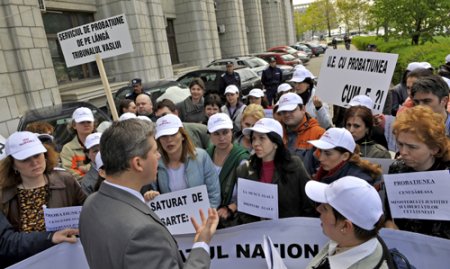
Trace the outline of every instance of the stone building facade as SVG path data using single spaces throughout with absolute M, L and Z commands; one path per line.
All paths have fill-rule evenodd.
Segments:
M 292 0 L 88 0 L 1 0 L 0 6 L 0 134 L 6 137 L 17 129 L 20 116 L 29 109 L 55 105 L 73 99 L 95 102 L 100 101 L 106 103 L 95 62 L 67 69 L 56 35 L 58 32 L 94 21 L 124 13 L 126 15 L 134 48 L 134 52 L 107 59 L 104 62 L 108 77 L 117 87 L 125 85 L 134 77 L 140 77 L 145 81 L 173 78 L 173 68 L 178 64 L 193 66 L 204 66 L 213 60 L 225 57 L 250 54 L 263 51 L 272 46 L 294 43 L 293 7 Z

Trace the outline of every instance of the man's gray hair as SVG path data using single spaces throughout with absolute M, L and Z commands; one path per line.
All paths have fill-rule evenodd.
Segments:
M 107 175 L 116 175 L 126 171 L 130 168 L 129 161 L 136 156 L 146 158 L 151 146 L 148 141 L 149 137 L 154 136 L 155 130 L 153 123 L 137 119 L 127 119 L 129 120 L 115 122 L 102 134 L 100 142 L 100 151 L 104 165 L 104 169 Z

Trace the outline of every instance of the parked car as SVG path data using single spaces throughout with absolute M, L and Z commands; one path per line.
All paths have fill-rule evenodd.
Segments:
M 269 52 L 265 52 L 261 53 L 258 53 L 254 55 L 268 61 L 272 57 L 276 58 L 277 65 L 286 65 L 295 66 L 303 63 L 297 58 L 296 58 L 290 54 L 283 53 Z
M 60 151 L 63 145 L 70 141 L 73 137 L 73 134 L 70 130 L 70 126 L 74 110 L 80 107 L 86 107 L 92 110 L 95 120 L 96 126 L 98 126 L 104 122 L 111 122 L 111 119 L 107 113 L 90 103 L 84 102 L 69 102 L 57 105 L 35 109 L 29 110 L 22 116 L 21 115 L 17 129 L 19 131 L 24 131 L 27 125 L 32 122 L 43 121 L 50 123 L 55 128 L 53 135 L 57 150 Z
M 311 49 L 313 54 L 317 57 L 321 54 L 325 53 L 324 52 L 324 50 L 321 46 L 311 43 L 304 43 L 300 42 L 296 44 L 301 44 L 305 45 Z
M 278 47 L 273 47 L 268 49 L 267 51 L 271 52 L 275 52 L 286 53 L 293 55 L 295 57 L 299 58 L 302 62 L 303 64 L 308 62 L 310 59 L 307 54 L 302 51 L 299 51 L 289 46 L 276 46 Z
M 181 85 L 188 86 L 192 79 L 198 77 L 202 78 L 205 83 L 206 91 L 207 93 L 214 92 L 218 92 L 220 80 L 220 76 L 226 72 L 225 67 L 221 68 L 217 67 L 211 68 L 205 68 L 189 72 L 180 76 L 177 80 Z M 239 73 L 241 80 L 241 89 L 242 95 L 247 95 L 251 89 L 256 88 L 262 88 L 261 78 L 253 71 L 247 67 L 243 68 L 236 68 L 235 72 Z
M 293 44 L 295 45 L 291 45 L 291 47 L 299 51 L 303 51 L 305 53 L 310 57 L 308 58 L 312 58 L 313 56 L 312 50 L 308 47 L 302 44 Z
M 236 68 L 243 67 L 248 67 L 260 76 L 261 76 L 262 72 L 266 69 L 269 64 L 269 63 L 262 59 L 257 57 L 251 56 L 238 56 L 234 57 L 231 57 L 215 60 L 206 66 L 207 68 L 212 67 L 225 67 L 227 62 L 233 62 L 233 63 Z
M 165 92 L 169 87 L 173 87 L 175 86 L 181 88 L 187 88 L 187 86 L 182 85 L 178 82 L 174 80 L 155 80 L 157 81 L 145 82 L 142 84 L 144 92 L 151 96 L 152 102 L 154 104 L 156 104 L 158 97 L 165 93 Z M 120 101 L 133 92 L 133 88 L 130 83 L 130 85 L 121 88 L 115 93 L 114 98 L 116 108 L 118 108 Z

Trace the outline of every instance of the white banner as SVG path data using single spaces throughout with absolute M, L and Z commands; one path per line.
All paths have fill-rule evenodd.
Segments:
M 70 67 L 90 62 L 95 61 L 95 55 L 100 54 L 102 59 L 108 58 L 126 53 L 132 52 L 133 48 L 131 39 L 126 18 L 124 14 L 123 14 L 112 17 L 59 32 L 57 36 L 61 46 L 67 67 Z
M 383 174 L 388 174 L 389 168 L 391 164 L 395 161 L 394 159 L 380 158 L 361 158 L 375 164 L 379 164 L 381 167 L 383 171 Z
M 173 235 L 191 233 L 195 233 L 195 230 L 190 220 L 191 215 L 200 221 L 199 209 L 202 209 L 206 215 L 210 206 L 207 190 L 205 185 L 195 187 L 191 188 L 159 195 L 147 204 L 158 216 L 168 229 Z
M 389 204 L 393 218 L 423 219 L 434 220 L 450 220 L 450 198 L 449 194 L 450 186 L 450 175 L 448 170 L 434 171 L 384 175 L 384 180 L 387 194 L 389 198 Z
M 238 193 L 237 197 L 238 203 L 238 211 L 250 214 L 256 216 L 264 218 L 274 219 L 278 219 L 278 193 L 277 188 L 279 187 L 275 184 L 263 183 L 251 180 L 240 178 L 238 178 Z
M 327 50 L 322 63 L 317 88 L 317 94 L 323 101 L 341 106 L 347 107 L 351 99 L 357 95 L 368 95 L 375 103 L 373 110 L 375 115 L 382 112 L 398 57 L 398 54 L 340 50 Z
M 80 214 L 81 212 L 82 206 L 78 206 L 58 208 L 48 208 L 44 205 L 44 215 L 46 230 L 49 231 L 56 231 L 61 230 L 67 228 L 73 228 L 77 229 L 78 227 Z
M 287 268 L 305 268 L 311 258 L 318 253 L 328 240 L 323 234 L 319 219 L 309 218 L 288 218 L 284 219 L 263 221 L 234 227 L 217 231 L 210 245 L 212 261 L 210 268 L 219 269 L 256 269 L 267 268 L 263 248 L 263 235 L 269 235 Z M 409 262 L 418 269 L 425 268 L 447 268 L 450 261 L 450 240 L 408 232 L 386 229 L 382 229 L 380 234 L 389 248 L 396 248 L 408 258 Z M 65 243 L 51 248 L 9 268 L 18 269 L 40 269 L 44 268 L 89 269 L 80 243 L 73 245 Z M 182 257 L 186 258 L 192 246 L 193 235 L 175 235 Z

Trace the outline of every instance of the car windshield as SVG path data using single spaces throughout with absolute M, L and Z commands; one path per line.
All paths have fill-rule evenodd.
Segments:
M 286 55 L 282 55 L 281 58 L 286 61 L 291 61 L 295 60 L 295 57 L 289 54 L 284 54 Z
M 257 74 L 251 70 L 249 69 L 239 69 L 235 71 L 238 73 L 239 73 L 241 80 L 242 81 L 244 82 L 253 79 L 255 77 L 257 77 Z
M 291 54 L 293 54 L 297 52 L 297 50 L 293 48 L 289 47 L 287 47 L 286 51 Z
M 247 61 L 248 65 L 252 68 L 254 68 L 262 66 L 266 66 L 268 63 L 262 59 L 257 57 L 252 57 L 254 58 L 249 58 Z
M 216 61 L 218 62 L 214 62 L 208 65 L 207 66 L 207 67 L 216 66 L 225 66 L 228 61 Z

